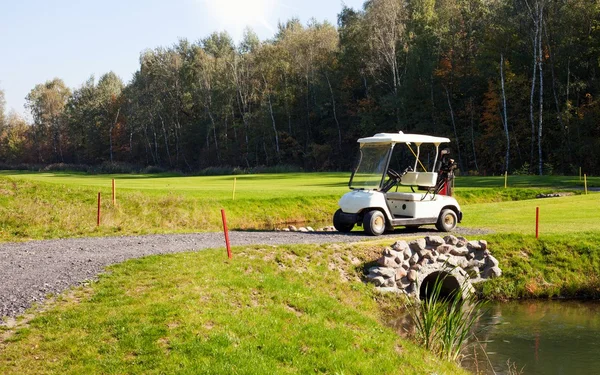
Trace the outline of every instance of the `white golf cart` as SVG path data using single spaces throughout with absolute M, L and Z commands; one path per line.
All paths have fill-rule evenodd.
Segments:
M 462 213 L 456 199 L 452 197 L 451 181 L 456 164 L 449 157 L 449 149 L 440 149 L 440 144 L 451 142 L 448 138 L 416 134 L 400 133 L 379 133 L 372 137 L 359 138 L 360 152 L 358 162 L 350 178 L 349 185 L 352 191 L 344 195 L 339 201 L 339 208 L 335 213 L 333 219 L 334 227 L 341 232 L 350 232 L 355 225 L 363 226 L 365 233 L 372 235 L 379 235 L 398 226 L 404 226 L 408 228 L 417 228 L 422 225 L 434 224 L 439 231 L 447 232 L 453 230 L 462 219 Z M 409 150 L 414 157 L 414 165 L 407 167 L 401 174 L 388 167 L 396 144 L 401 144 Z M 432 144 L 435 148 L 435 156 L 432 166 L 432 171 L 427 171 L 425 166 L 419 159 L 423 144 Z M 398 192 L 398 185 L 410 186 L 411 192 Z M 395 186 L 397 191 L 391 191 Z M 416 146 L 416 152 L 412 146 Z

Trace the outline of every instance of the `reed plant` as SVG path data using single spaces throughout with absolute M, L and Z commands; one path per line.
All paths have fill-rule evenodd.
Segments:
M 476 322 L 483 314 L 484 301 L 477 301 L 474 297 L 464 295 L 461 288 L 457 289 L 446 295 L 441 291 L 445 277 L 450 277 L 448 273 L 441 273 L 427 290 L 426 296 L 421 301 L 411 300 L 407 302 L 406 309 L 414 323 L 414 336 L 417 342 L 443 359 L 458 362 L 462 358 L 461 354 L 470 339 L 474 334 L 473 327 Z

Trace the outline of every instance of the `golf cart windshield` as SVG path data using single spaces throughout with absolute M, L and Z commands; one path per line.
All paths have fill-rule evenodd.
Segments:
M 358 163 L 352 175 L 348 186 L 353 189 L 364 189 L 368 190 L 372 189 L 376 190 L 380 188 L 386 172 L 392 148 L 390 144 L 365 143 L 361 145 Z

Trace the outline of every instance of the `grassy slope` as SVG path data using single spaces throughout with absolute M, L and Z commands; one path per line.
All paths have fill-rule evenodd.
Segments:
M 371 259 L 370 249 L 349 246 L 314 246 L 234 248 L 234 259 L 227 262 L 222 251 L 205 251 L 132 260 L 110 268 L 110 273 L 89 287 L 81 288 L 37 316 L 28 326 L 17 331 L 0 350 L 0 374 L 52 374 L 110 373 L 147 374 L 174 373 L 201 374 L 272 374 L 322 373 L 349 374 L 387 374 L 464 373 L 456 365 L 438 360 L 380 323 L 379 296 L 357 278 L 360 270 L 351 265 L 352 258 Z
M 91 175 L 60 173 L 29 173 L 1 172 L 0 177 L 0 241 L 16 241 L 26 239 L 167 232 L 214 231 L 221 229 L 220 208 L 227 209 L 229 227 L 239 229 L 276 227 L 288 222 L 330 223 L 332 213 L 337 209 L 337 199 L 347 191 L 347 173 L 326 173 L 237 176 L 236 199 L 232 199 L 233 176 L 192 177 L 175 177 L 167 175 Z M 481 226 L 500 231 L 522 231 L 533 206 L 539 204 L 544 206 L 556 201 L 561 203 L 554 208 L 555 215 L 543 212 L 543 218 L 549 224 L 564 219 L 561 209 L 573 210 L 570 206 L 582 204 L 588 211 L 597 206 L 591 196 L 562 198 L 558 200 L 529 201 L 524 205 L 517 203 L 511 207 L 492 203 L 533 198 L 539 191 L 550 192 L 548 178 L 518 176 L 522 184 L 527 181 L 538 188 L 488 188 L 496 184 L 503 184 L 502 177 L 473 178 L 457 178 L 457 196 L 463 207 L 466 226 Z M 103 194 L 103 215 L 101 228 L 96 228 L 96 199 L 98 190 Z M 117 208 L 110 204 L 110 187 L 112 177 L 117 179 Z M 564 187 L 576 188 L 577 179 L 555 177 L 556 183 Z M 513 210 L 519 219 L 513 222 L 502 214 L 503 210 Z M 497 215 L 491 221 L 489 215 Z M 480 185 L 489 187 L 475 188 Z

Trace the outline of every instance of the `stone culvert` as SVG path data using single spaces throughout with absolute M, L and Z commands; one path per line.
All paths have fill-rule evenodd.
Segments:
M 382 257 L 377 260 L 378 266 L 370 267 L 368 271 L 367 279 L 375 284 L 379 290 L 384 291 L 402 292 L 417 299 L 423 298 L 438 277 L 443 281 L 441 289 L 442 296 L 446 296 L 452 292 L 461 289 L 466 297 L 474 292 L 472 284 L 500 276 L 502 272 L 498 265 L 498 260 L 490 254 L 486 240 L 469 241 L 465 238 L 448 235 L 443 238 L 439 236 L 429 236 L 408 242 L 403 240 L 395 242 L 392 246 L 384 249 Z

